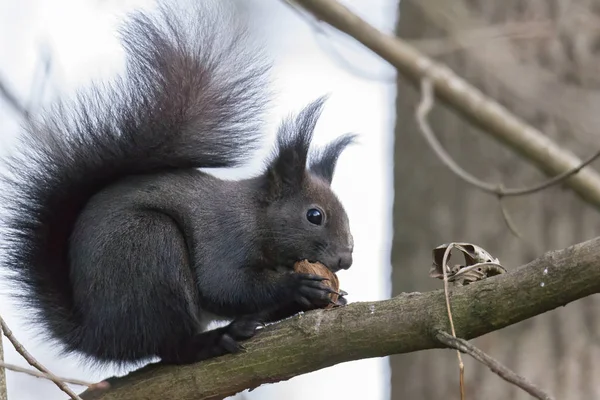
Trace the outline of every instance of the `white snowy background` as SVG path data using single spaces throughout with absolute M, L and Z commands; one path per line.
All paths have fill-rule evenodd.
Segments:
M 314 34 L 316 30 L 281 0 L 240 0 L 238 10 L 250 17 L 259 39 L 264 41 L 267 55 L 274 61 L 273 80 L 274 98 L 268 133 L 273 137 L 278 120 L 327 92 L 330 97 L 315 133 L 315 144 L 322 144 L 346 132 L 359 133 L 359 144 L 349 148 L 339 161 L 333 186 L 348 211 L 355 240 L 355 260 L 352 269 L 340 273 L 341 286 L 350 293 L 348 301 L 370 301 L 388 298 L 390 294 L 390 269 L 389 258 L 391 238 L 393 126 L 394 122 L 395 74 L 390 67 L 352 40 L 326 27 L 327 36 Z M 40 97 L 31 88 L 39 88 L 43 55 L 48 55 L 52 61 L 42 102 L 46 104 L 58 96 L 72 95 L 77 88 L 96 80 L 108 80 L 123 70 L 123 53 L 118 40 L 117 29 L 124 13 L 138 7 L 148 7 L 150 0 L 0 0 L 0 79 L 22 100 Z M 387 357 L 340 364 L 277 384 L 265 385 L 245 395 L 248 399 L 362 399 L 383 400 L 389 398 L 389 369 Z M 55 348 L 39 339 L 34 331 L 24 329 L 28 316 L 7 294 L 8 288 L 0 284 L 0 312 L 17 337 L 34 356 L 58 375 L 94 381 L 121 371 L 92 369 L 81 364 L 79 358 L 61 356 Z M 397 14 L 398 0 L 344 0 L 344 4 L 379 29 L 392 33 Z M 50 382 L 7 371 L 9 399 L 64 399 L 65 395 Z M 19 115 L 0 97 L 0 156 L 9 153 L 19 131 Z M 5 360 L 10 363 L 28 365 L 4 339 Z M 39 109 L 39 101 L 29 105 L 35 109 Z M 252 164 L 259 167 L 261 159 Z

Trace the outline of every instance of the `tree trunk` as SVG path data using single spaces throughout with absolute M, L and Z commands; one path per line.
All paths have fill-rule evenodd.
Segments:
M 517 238 L 507 229 L 497 200 L 464 183 L 446 168 L 428 147 L 415 122 L 415 111 L 420 95 L 409 83 L 400 77 L 398 84 L 394 179 L 395 190 L 393 255 L 393 294 L 409 291 L 423 291 L 441 287 L 441 282 L 428 277 L 432 249 L 443 243 L 462 241 L 478 244 L 496 256 L 509 269 L 527 262 L 548 250 L 564 247 L 597 235 L 600 218 L 597 212 L 560 186 L 532 195 L 504 200 L 510 214 L 524 240 Z M 593 296 L 475 340 L 476 345 L 562 400 L 600 398 L 600 385 L 595 377 L 600 376 L 600 297 Z M 557 37 L 555 46 L 544 42 L 552 51 L 547 54 L 533 45 L 521 46 L 513 54 L 496 54 L 493 43 L 439 57 L 458 73 L 530 123 L 543 130 L 582 157 L 596 150 L 585 143 L 600 143 L 595 136 L 582 138 L 565 131 L 564 116 L 553 115 L 522 97 L 540 98 L 540 104 L 552 101 L 546 93 L 517 93 L 519 85 L 529 85 L 536 90 L 548 90 L 548 85 L 539 84 L 537 75 L 515 75 L 513 81 L 506 81 L 506 69 L 489 69 L 495 57 L 526 62 L 527 67 L 543 68 L 543 72 L 559 74 L 555 83 L 565 85 L 574 90 L 597 85 L 591 78 L 600 76 L 582 72 L 576 55 L 564 37 Z M 437 105 L 428 118 L 442 144 L 461 166 L 485 181 L 502 183 L 507 187 L 524 187 L 548 178 L 444 107 Z M 392 399 L 459 399 L 458 362 L 454 351 L 429 350 L 417 353 L 392 357 Z M 459 7 L 460 2 L 401 0 L 398 36 L 407 39 L 420 39 L 445 36 L 448 31 L 429 7 Z M 467 399 L 531 399 L 528 395 L 464 356 Z M 463 7 L 488 24 L 501 22 L 509 13 L 512 19 L 523 19 L 531 10 L 526 7 L 517 8 L 518 1 L 489 2 L 470 0 Z M 558 19 L 561 9 L 561 0 L 527 3 L 546 17 Z M 589 8 L 589 0 L 577 0 L 580 6 Z M 561 33 L 567 35 L 573 24 Z

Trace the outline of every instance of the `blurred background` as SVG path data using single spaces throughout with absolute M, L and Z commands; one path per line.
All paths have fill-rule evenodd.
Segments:
M 472 188 L 448 171 L 427 146 L 414 120 L 420 94 L 390 66 L 351 39 L 293 9 L 282 0 L 224 0 L 236 7 L 239 17 L 248 19 L 257 37 L 263 40 L 275 67 L 272 76 L 273 106 L 266 129 L 272 139 L 278 120 L 326 92 L 332 94 L 316 131 L 315 143 L 323 143 L 349 131 L 358 133 L 360 144 L 349 149 L 340 160 L 333 186 L 348 210 L 355 239 L 355 263 L 351 269 L 340 274 L 341 286 L 350 293 L 348 301 L 381 300 L 405 291 L 424 291 L 441 288 L 441 282 L 428 277 L 432 249 L 442 243 L 465 241 L 483 246 L 510 270 L 552 249 L 561 248 L 596 236 L 600 223 L 597 212 L 560 185 L 534 195 L 505 199 L 505 206 L 522 238 L 518 238 L 506 226 L 497 199 Z M 429 56 L 450 66 L 455 72 L 583 159 L 600 147 L 597 134 L 600 100 L 600 0 L 453 0 L 343 0 L 343 4 L 382 31 L 402 37 Z M 139 7 L 152 8 L 151 0 L 0 0 L 0 155 L 8 154 L 15 143 L 22 115 L 6 97 L 8 91 L 34 114 L 57 97 L 72 95 L 77 88 L 110 79 L 123 70 L 123 55 L 116 32 L 124 13 Z M 600 385 L 595 378 L 600 374 L 599 296 L 593 296 L 474 340 L 477 346 L 561 399 L 600 399 Z M 458 376 L 455 351 L 431 350 L 417 353 L 346 363 L 235 396 L 239 399 L 447 399 L 458 398 Z M 439 103 L 430 115 L 430 124 L 447 150 L 464 168 L 491 183 L 502 183 L 508 187 L 531 185 L 545 179 L 543 174 Z M 60 355 L 56 348 L 39 340 L 35 332 L 24 328 L 28 317 L 8 295 L 9 287 L 0 287 L 0 313 L 27 349 L 57 375 L 92 380 L 127 371 L 82 366 L 78 357 Z M 467 394 L 470 399 L 530 399 L 528 395 L 464 356 Z M 65 395 L 48 382 L 8 371 L 9 399 L 63 399 Z M 5 361 L 26 366 L 5 340 Z M 262 160 L 258 159 L 248 169 L 232 173 L 242 175 L 255 172 Z

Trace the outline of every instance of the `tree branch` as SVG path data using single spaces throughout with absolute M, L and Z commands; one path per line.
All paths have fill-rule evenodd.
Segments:
M 0 400 L 6 400 L 8 399 L 7 395 L 7 391 L 6 376 L 4 368 L 0 368 Z M 4 361 L 3 344 L 2 339 L 3 341 L 3 331 L 1 325 L 0 328 L 0 363 L 3 363 Z
M 46 379 L 52 381 L 53 377 L 49 374 L 31 369 L 26 368 L 13 364 L 7 363 L 3 361 L 0 361 L 0 372 L 4 372 L 5 370 L 9 370 L 15 372 L 23 373 L 37 378 L 41 378 Z M 95 383 L 89 382 L 83 380 L 70 378 L 61 377 L 57 377 L 62 383 L 84 386 L 95 390 L 99 388 L 103 389 L 109 386 L 104 382 Z M 0 395 L 0 400 L 7 400 L 3 399 Z
M 11 343 L 17 352 L 33 367 L 47 375 L 48 379 L 55 383 L 58 388 L 70 396 L 72 400 L 82 400 L 78 395 L 63 382 L 32 356 L 19 341 L 18 341 L 1 316 L 0 317 L 0 327 L 4 335 Z
M 461 78 L 446 66 L 429 58 L 399 38 L 380 32 L 335 0 L 294 0 L 318 18 L 357 40 L 397 68 L 398 72 L 418 87 L 423 77 L 431 80 L 436 94 L 443 101 L 473 124 L 478 126 L 534 164 L 548 175 L 553 176 L 575 168 L 582 163 L 574 154 L 565 150 L 537 129 L 529 125 L 511 113 L 504 107 Z M 564 181 L 571 188 L 584 200 L 600 210 L 600 175 L 590 168 L 585 168 Z
M 600 151 L 597 151 L 576 167 L 565 171 L 545 181 L 532 186 L 521 188 L 506 188 L 501 184 L 491 184 L 477 178 L 462 168 L 445 150 L 435 135 L 427 120 L 428 115 L 432 110 L 434 103 L 434 99 L 431 82 L 425 77 L 421 83 L 421 90 L 422 96 L 415 115 L 421 132 L 425 138 L 430 147 L 436 155 L 454 174 L 467 183 L 487 193 L 500 197 L 521 196 L 536 193 L 563 182 L 571 176 L 578 173 L 582 169 L 600 157 Z
M 248 349 L 246 353 L 225 356 L 193 365 L 176 367 L 172 366 L 149 365 L 124 377 L 108 379 L 112 389 L 103 392 L 95 391 L 82 394 L 83 399 L 121 400 L 170 398 L 203 400 L 219 399 L 262 384 L 276 382 L 340 363 L 355 360 L 443 347 L 437 336 L 440 330 L 448 331 L 449 327 L 443 289 L 425 293 L 406 293 L 385 301 L 353 303 L 345 307 L 329 310 L 317 310 L 268 326 L 243 345 Z M 451 290 L 453 317 L 457 336 L 466 339 L 474 338 L 524 320 L 600 291 L 600 237 L 562 250 L 551 252 L 511 272 Z

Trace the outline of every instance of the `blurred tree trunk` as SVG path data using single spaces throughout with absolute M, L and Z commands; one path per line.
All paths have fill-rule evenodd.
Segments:
M 480 245 L 497 257 L 508 269 L 529 261 L 545 251 L 566 246 L 599 235 L 600 215 L 562 187 L 556 187 L 534 195 L 506 200 L 508 210 L 525 240 L 514 237 L 506 227 L 496 199 L 465 184 L 447 170 L 429 148 L 419 132 L 414 117 L 420 94 L 401 77 L 398 84 L 395 160 L 394 240 L 392 253 L 394 294 L 409 291 L 423 291 L 442 287 L 441 282 L 428 277 L 432 249 L 442 243 L 465 241 Z M 558 33 L 542 40 L 514 43 L 510 40 L 482 45 L 451 53 L 439 58 L 459 74 L 583 158 L 600 147 L 599 135 L 591 133 L 599 127 L 586 124 L 583 118 L 596 119 L 600 114 L 600 103 L 582 103 L 582 107 L 598 110 L 597 114 L 573 117 L 582 110 L 574 103 L 561 105 L 565 100 L 557 88 L 566 88 L 574 99 L 597 96 L 600 85 L 599 63 L 594 52 L 598 46 L 598 28 L 582 36 L 581 21 L 570 14 L 575 8 L 588 17 L 598 10 L 598 1 L 530 0 L 526 4 L 519 0 L 492 1 L 470 0 L 446 2 L 439 0 L 401 0 L 398 36 L 408 39 L 447 37 L 449 31 L 475 26 L 476 19 L 484 26 L 509 21 L 523 21 L 533 17 L 549 18 L 558 22 Z M 600 296 L 594 296 L 475 340 L 476 345 L 562 400 L 600 398 L 600 324 Z M 463 167 L 488 182 L 501 182 L 510 187 L 529 185 L 548 178 L 439 104 L 429 116 L 432 126 L 445 147 Z M 458 364 L 454 351 L 433 350 L 392 357 L 392 400 L 459 399 Z M 514 387 L 465 356 L 467 399 L 531 399 L 529 395 Z M 573 129 L 574 119 L 587 133 Z

